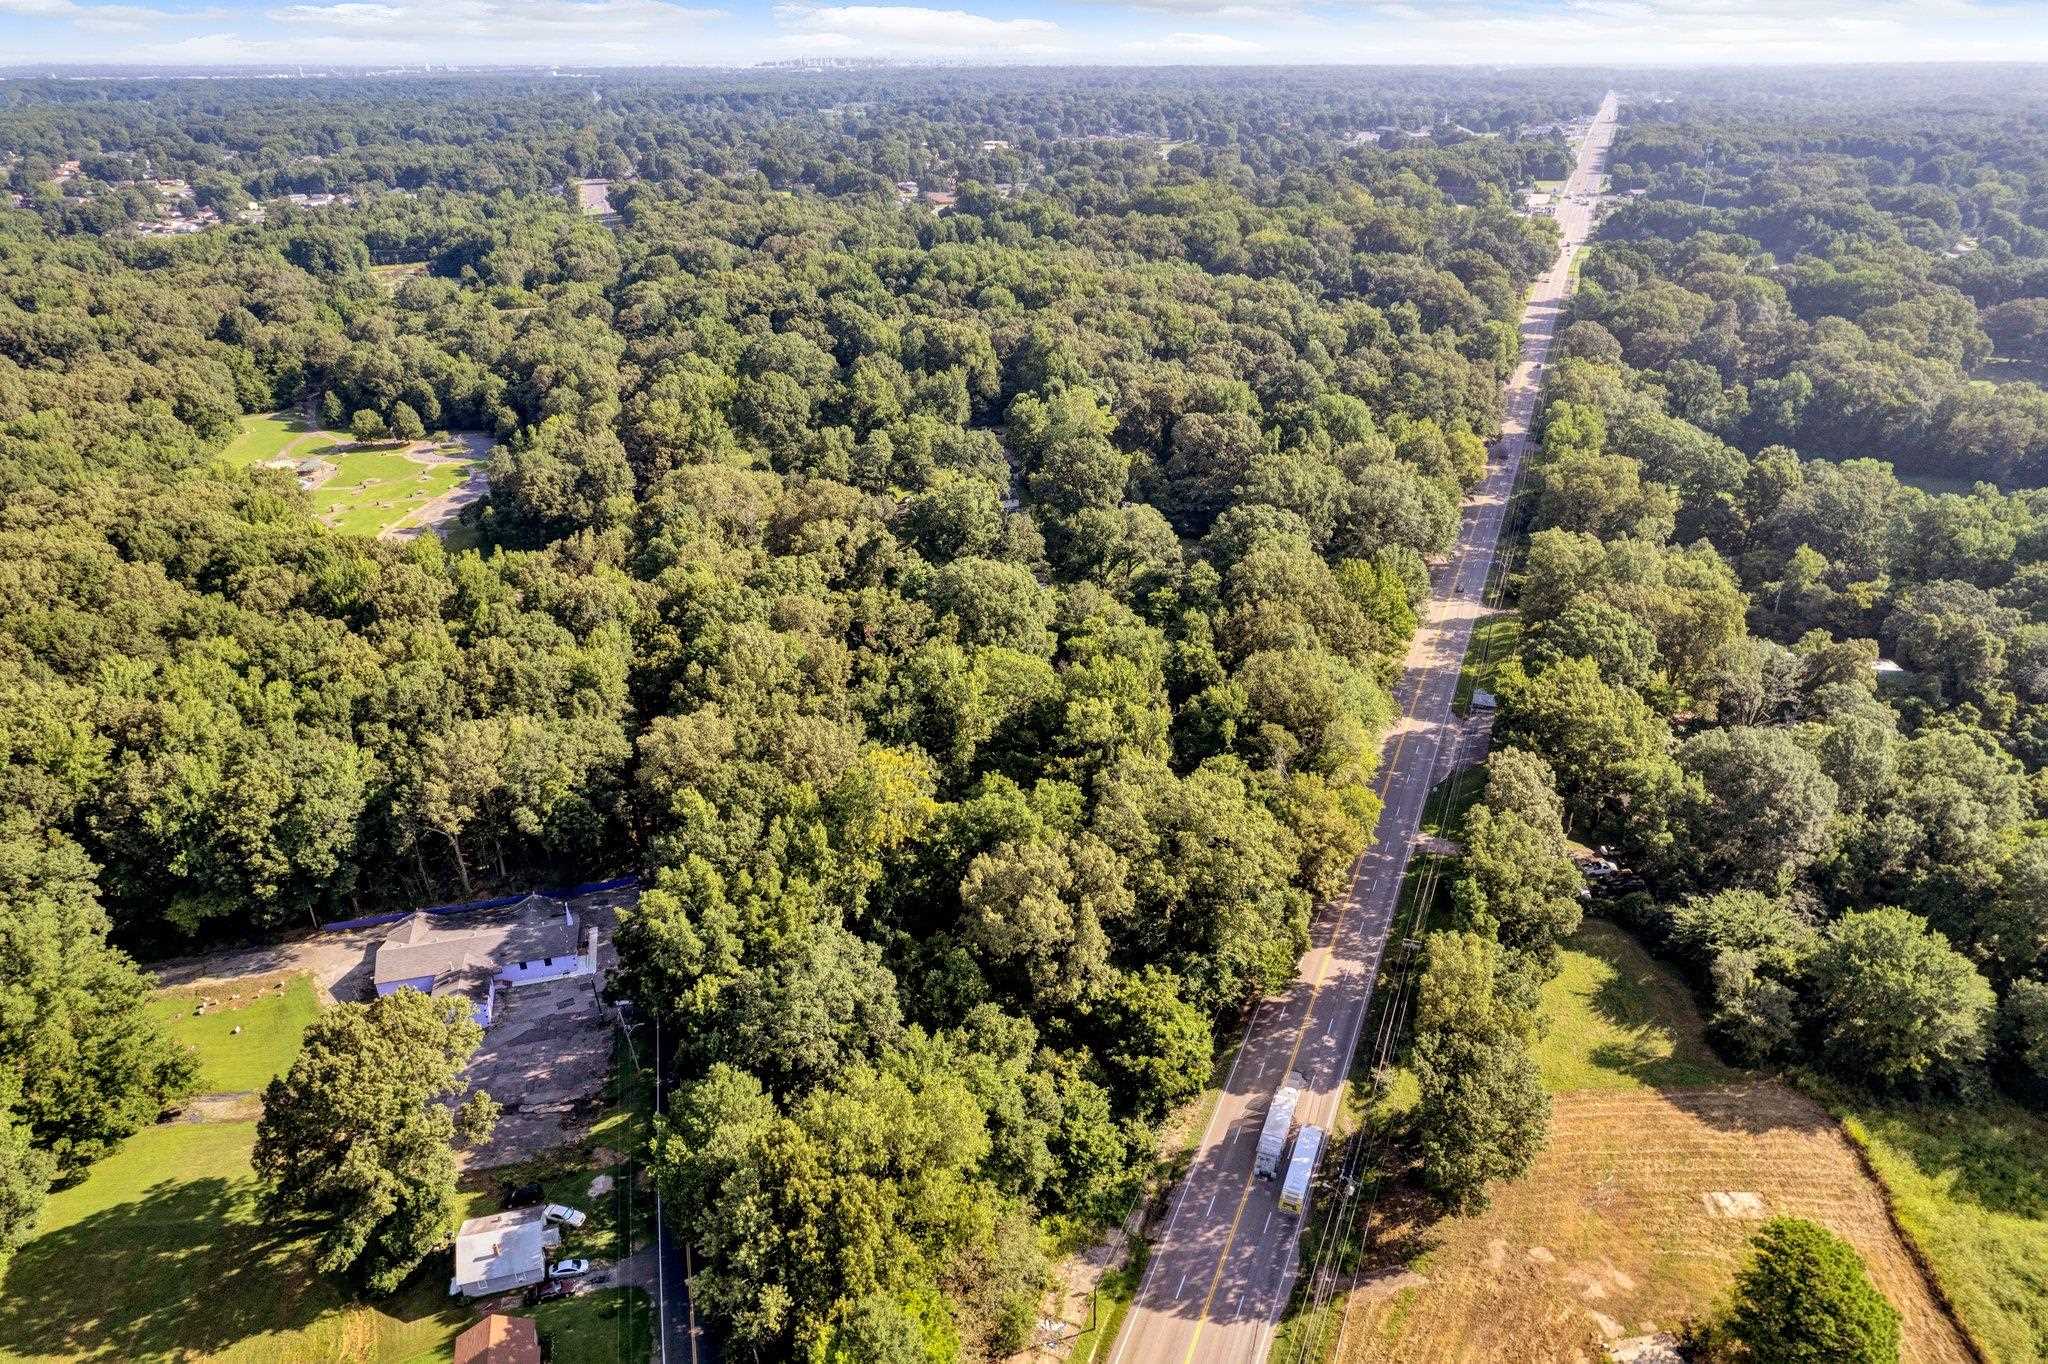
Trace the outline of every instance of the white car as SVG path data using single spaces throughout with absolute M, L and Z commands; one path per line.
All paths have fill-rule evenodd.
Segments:
M 590 1269 L 590 1263 L 587 1259 L 577 1258 L 559 1261 L 549 1268 L 549 1277 L 557 1279 L 563 1279 L 585 1275 Z
M 547 1220 L 561 1222 L 572 1228 L 581 1228 L 586 1220 L 586 1214 L 580 1210 L 565 1205 L 549 1204 L 544 1209 L 544 1216 Z

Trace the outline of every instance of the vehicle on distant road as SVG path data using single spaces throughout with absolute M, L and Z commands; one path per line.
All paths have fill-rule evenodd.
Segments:
M 1295 1142 L 1278 1202 L 1280 1210 L 1298 1217 L 1305 1214 L 1311 1186 L 1324 1142 L 1324 1133 L 1319 1127 L 1308 1125 L 1301 1128 Z
M 1298 1072 L 1290 1071 L 1270 1103 L 1265 1116 L 1258 1141 L 1255 1170 L 1258 1177 L 1271 1179 L 1277 1175 L 1292 1131 L 1294 1114 L 1304 1080 Z
M 587 1259 L 576 1258 L 559 1261 L 549 1268 L 549 1277 L 555 1279 L 567 1279 L 581 1276 L 589 1272 L 591 1266 Z

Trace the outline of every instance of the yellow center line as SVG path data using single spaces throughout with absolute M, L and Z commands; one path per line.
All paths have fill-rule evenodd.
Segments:
M 1206 1293 L 1183 1363 L 1191 1364 L 1203 1329 L 1206 1324 L 1256 1179 L 1256 1174 L 1244 1185 Z M 1293 1070 L 1314 1013 L 1315 1006 L 1352 906 L 1361 897 L 1349 894 L 1344 900 L 1316 976 L 1282 1076 Z M 1415 729 L 1405 729 L 1396 736 L 1396 745 L 1383 771 L 1381 781 L 1382 815 L 1406 742 Z M 1419 680 L 1403 720 L 1415 720 L 1428 686 L 1426 677 Z M 1458 568 L 1454 565 L 1450 578 L 1454 593 Z
M 1203 1330 L 1207 1323 L 1252 1192 L 1257 1182 L 1255 1173 L 1244 1185 L 1209 1283 L 1182 1364 L 1192 1364 Z M 1295 1036 L 1282 1077 L 1293 1070 L 1308 1028 L 1314 1017 L 1315 1006 L 1352 906 L 1359 897 L 1351 894 L 1341 907 Z M 1397 735 L 1394 749 L 1382 774 L 1381 783 L 1382 815 L 1408 737 L 1417 730 L 1410 728 Z M 1418 711 L 1427 689 L 1427 677 L 1420 677 L 1403 721 L 1419 720 Z M 1447 604 L 1455 604 L 1458 572 L 1469 557 L 1472 546 L 1467 545 L 1461 552 L 1449 576 L 1452 595 L 1446 599 Z M 1448 617 L 1441 623 L 1447 635 L 1451 633 L 1451 623 Z M 1395 908 L 1397 913 L 1399 890 L 1397 886 Z M 1514 439 L 1510 433 L 1504 433 L 1505 439 Z M 1393 921 L 1391 917 L 1387 928 L 1391 932 Z M 1340 1090 L 1344 1077 L 1338 1076 Z M 1564 254 L 1569 257 L 1568 244 Z

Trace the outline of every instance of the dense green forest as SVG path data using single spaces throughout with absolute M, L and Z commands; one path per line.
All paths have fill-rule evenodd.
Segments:
M 701 1258 L 696 1298 L 744 1346 L 769 1354 L 1004 1353 L 1030 1328 L 1046 1268 L 1043 1223 L 1120 1215 L 1164 1111 L 1208 1082 L 1215 1025 L 1293 972 L 1315 902 L 1339 890 L 1378 813 L 1370 790 L 1395 659 L 1493 431 L 1523 288 L 1553 252 L 1553 225 L 1515 211 L 1516 190 L 1569 164 L 1552 124 L 1598 102 L 1596 79 L 1335 78 L 1258 85 L 1211 74 L 898 75 L 888 79 L 632 78 L 591 91 L 480 79 L 334 86 L 8 83 L 0 125 L 19 208 L 0 214 L 0 668 L 5 670 L 7 930 L 25 935 L 2 1007 L 16 1209 L 152 1115 L 187 1075 L 94 973 L 134 980 L 125 958 L 285 932 L 347 911 L 464 895 L 488 884 L 639 868 L 649 888 L 618 929 L 623 991 L 686 1039 L 659 1175 Z M 493 436 L 491 496 L 458 549 L 347 538 L 315 525 L 289 473 L 221 464 L 241 415 L 291 404 Z M 221 224 L 171 240 L 126 230 L 167 177 L 223 211 Z M 615 224 L 579 217 L 556 182 L 610 176 Z M 945 214 L 896 192 L 906 177 L 958 196 Z M 352 200 L 311 210 L 277 196 L 317 190 Z
M 2032 1099 L 2048 1085 L 2048 844 L 2040 818 L 2048 735 L 2048 496 L 2040 492 L 2048 401 L 2028 374 L 2048 235 L 2048 167 L 2028 70 L 2003 93 L 1965 82 L 1938 111 L 1914 80 L 1885 99 L 1826 78 L 1804 92 L 1759 79 L 1760 97 L 1734 106 L 1718 84 L 1637 111 L 1612 152 L 1616 187 L 1632 191 L 1602 225 L 1546 387 L 1541 454 L 1528 475 L 1530 537 L 1519 585 L 1525 644 L 1502 684 L 1501 736 L 1551 760 L 1580 838 L 1613 840 L 1641 879 L 1612 909 L 1687 965 L 1711 1003 L 1719 1041 L 1745 1062 L 1803 1062 L 1888 1093 L 1969 1095 L 1993 1079 Z

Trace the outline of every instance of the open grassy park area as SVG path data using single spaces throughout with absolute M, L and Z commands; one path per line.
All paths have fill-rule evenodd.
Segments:
M 464 454 L 427 464 L 391 446 L 350 449 L 330 456 L 336 471 L 313 491 L 314 515 L 324 523 L 347 534 L 374 536 L 456 489 L 469 475 L 472 463 Z
M 281 412 L 243 417 L 241 432 L 220 457 L 230 467 L 245 468 L 280 459 L 320 461 L 319 471 L 311 477 L 314 514 L 322 523 L 346 534 L 373 537 L 404 527 L 416 517 L 431 518 L 436 506 L 467 483 L 489 445 L 487 438 L 461 434 L 408 443 L 389 441 L 358 445 L 346 434 L 322 429 L 297 412 Z
M 346 436 L 324 431 L 296 412 L 244 416 L 240 433 L 221 455 L 223 461 L 236 468 L 245 468 L 289 454 L 295 459 L 316 456 L 345 442 Z

